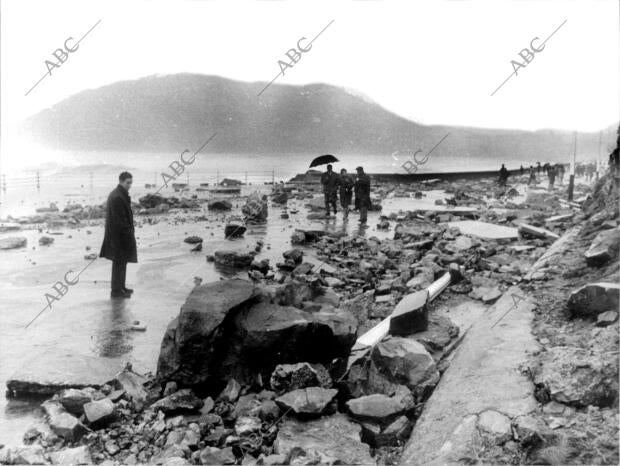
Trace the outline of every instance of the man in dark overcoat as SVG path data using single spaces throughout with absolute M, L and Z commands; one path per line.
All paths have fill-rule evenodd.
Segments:
M 366 227 L 368 210 L 371 206 L 370 189 L 370 177 L 364 172 L 363 167 L 360 166 L 356 168 L 357 174 L 354 187 L 356 201 L 355 199 L 356 208 L 359 208 L 360 214 L 360 219 L 359 221 L 363 227 Z
M 127 263 L 137 263 L 137 251 L 129 190 L 132 184 L 132 175 L 128 172 L 122 172 L 119 176 L 119 184 L 108 196 L 106 207 L 105 230 L 103 242 L 100 253 L 100 257 L 104 257 L 112 261 L 111 298 L 130 298 L 134 290 L 126 288 L 126 271 Z

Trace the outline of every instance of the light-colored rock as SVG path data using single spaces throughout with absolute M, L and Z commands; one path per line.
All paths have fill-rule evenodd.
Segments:
M 60 437 L 71 442 L 79 440 L 88 430 L 78 419 L 67 412 L 58 401 L 49 400 L 41 404 L 46 413 L 48 422 L 53 432 Z
M 86 403 L 83 407 L 85 418 L 89 425 L 98 428 L 103 427 L 115 419 L 116 414 L 115 405 L 109 398 L 107 398 Z
M 319 415 L 328 412 L 333 411 L 333 402 L 338 392 L 336 389 L 326 389 L 319 387 L 308 387 L 308 388 L 294 390 L 279 397 L 275 400 L 285 411 L 290 409 L 297 414 L 308 414 Z
M 477 425 L 478 429 L 487 434 L 498 444 L 502 444 L 512 438 L 512 433 L 511 420 L 506 415 L 494 410 L 486 410 L 479 415 Z
M 620 250 L 620 228 L 615 228 L 610 230 L 606 230 L 598 234 L 592 243 L 590 247 L 585 253 L 586 261 L 589 266 L 600 266 L 608 262 L 616 259 Z
M 92 459 L 87 445 L 83 445 L 72 448 L 66 448 L 49 454 L 51 460 L 53 464 L 77 465 L 92 464 Z
M 359 465 L 372 465 L 376 464 L 374 460 L 370 455 L 369 446 L 361 442 L 360 435 L 361 427 L 351 422 L 342 413 L 306 422 L 286 418 L 280 426 L 274 445 L 274 453 L 286 455 L 287 463 L 304 464 L 336 464 Z

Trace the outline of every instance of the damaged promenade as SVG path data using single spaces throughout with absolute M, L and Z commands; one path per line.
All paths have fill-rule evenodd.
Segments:
M 6 382 L 8 397 L 42 396 L 45 416 L 24 432 L 24 445 L 0 447 L 0 463 L 9 464 L 395 464 L 497 463 L 522 464 L 618 464 L 618 322 L 620 238 L 617 183 L 611 171 L 591 186 L 577 183 L 574 203 L 566 201 L 566 189 L 549 190 L 525 186 L 526 176 L 510 178 L 509 187 L 498 187 L 494 179 L 381 184 L 372 191 L 376 233 L 338 229 L 325 220 L 325 228 L 283 228 L 290 244 L 278 252 L 261 241 L 243 249 L 221 245 L 211 252 L 200 237 L 184 237 L 201 259 L 235 271 L 234 277 L 204 282 L 199 277 L 160 340 L 157 369 L 145 374 L 132 367 L 111 367 L 98 357 L 65 362 L 67 370 L 81 364 L 91 369 L 62 374 L 62 364 L 46 381 L 20 369 Z M 269 214 L 285 221 L 307 209 L 306 221 L 321 219 L 322 199 L 315 186 L 301 182 L 274 188 L 269 197 Z M 142 206 L 145 223 L 156 224 L 171 209 L 196 208 L 196 201 L 184 199 L 168 203 L 150 197 Z M 420 208 L 380 214 L 386 202 L 416 199 Z M 228 217 L 226 237 L 251 233 L 251 223 Z M 206 208 L 228 212 L 233 203 L 221 200 Z M 84 208 L 91 220 L 94 208 Z

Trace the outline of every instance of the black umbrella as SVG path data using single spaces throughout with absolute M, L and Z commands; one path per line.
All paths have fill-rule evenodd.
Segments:
M 334 156 L 330 154 L 325 154 L 327 155 L 322 155 L 313 159 L 310 165 L 310 168 L 335 162 L 338 162 L 338 159 Z

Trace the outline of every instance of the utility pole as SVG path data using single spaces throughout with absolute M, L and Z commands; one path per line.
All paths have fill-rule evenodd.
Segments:
M 573 201 L 574 187 L 574 183 L 576 163 L 577 136 L 576 131 L 574 134 L 574 143 L 573 158 L 570 169 L 570 173 L 568 191 L 568 201 Z
M 596 161 L 596 181 L 600 180 L 599 179 L 599 177 L 600 165 L 601 165 L 600 160 L 601 151 L 602 139 L 602 131 L 599 131 L 599 140 L 597 156 Z

